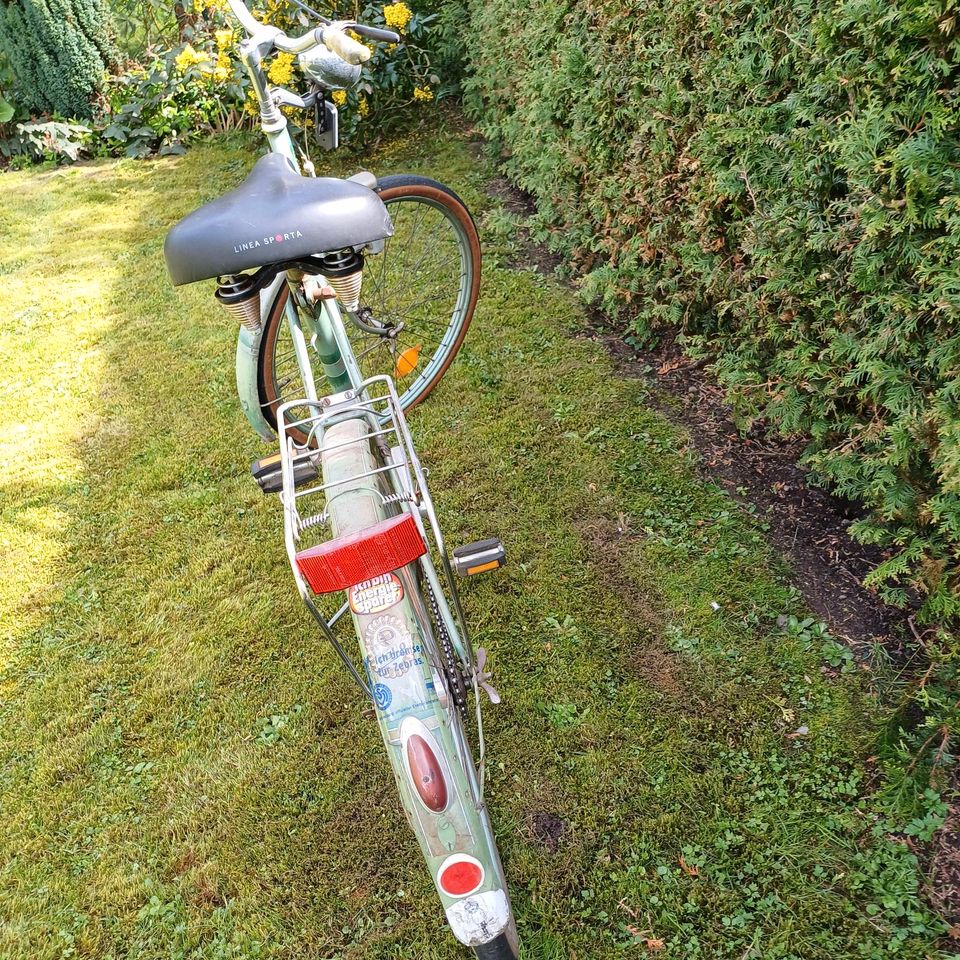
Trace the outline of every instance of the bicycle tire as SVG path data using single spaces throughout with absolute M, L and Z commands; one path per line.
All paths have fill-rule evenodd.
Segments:
M 472 948 L 477 960 L 517 960 L 517 955 L 510 942 L 508 936 L 504 933 L 487 943 Z
M 398 383 L 402 408 L 406 411 L 414 408 L 430 394 L 442 378 L 460 350 L 472 320 L 479 293 L 481 277 L 481 251 L 476 227 L 467 207 L 455 192 L 438 181 L 417 175 L 399 174 L 382 177 L 379 182 L 379 194 L 389 210 L 397 228 L 394 237 L 386 241 L 384 252 L 377 256 L 384 272 L 395 242 L 401 242 L 399 204 L 423 204 L 439 212 L 453 228 L 461 260 L 459 285 L 438 349 L 425 360 L 424 372 L 405 389 Z M 270 308 L 263 332 L 258 360 L 257 379 L 261 408 L 269 425 L 276 429 L 276 410 L 282 401 L 303 394 L 302 386 L 291 368 L 278 371 L 278 363 L 290 363 L 279 344 L 285 331 L 284 314 L 289 292 L 286 285 L 281 285 Z M 376 278 L 366 273 L 360 299 L 376 297 L 379 290 Z M 345 318 L 345 324 L 351 335 L 358 336 L 356 329 L 349 319 Z M 317 377 L 319 390 L 322 394 L 322 375 Z

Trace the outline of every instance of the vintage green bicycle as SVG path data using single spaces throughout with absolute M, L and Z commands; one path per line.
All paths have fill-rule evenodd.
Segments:
M 403 805 L 456 938 L 486 960 L 517 957 L 517 937 L 509 896 L 483 795 L 483 734 L 479 691 L 498 699 L 486 680 L 484 651 L 471 646 L 454 579 L 503 564 L 503 545 L 492 539 L 465 546 L 448 554 L 404 414 L 429 394 L 453 360 L 469 328 L 480 286 L 480 246 L 470 214 L 453 190 L 418 175 L 377 178 L 366 171 L 344 180 L 316 177 L 307 153 L 296 148 L 281 106 L 313 111 L 315 134 L 325 149 L 337 146 L 337 111 L 328 94 L 357 84 L 371 49 L 353 36 L 386 44 L 400 41 L 388 30 L 315 16 L 320 25 L 296 39 L 255 19 L 241 0 L 229 0 L 229 7 L 248 35 L 240 46 L 270 148 L 239 187 L 194 212 L 169 230 L 164 251 L 174 284 L 217 278 L 216 297 L 240 323 L 236 367 L 240 403 L 252 427 L 281 450 L 253 464 L 253 475 L 264 491 L 281 495 L 287 553 L 301 597 L 348 671 L 373 704 Z M 275 52 L 295 53 L 311 88 L 305 97 L 268 84 L 262 63 Z M 339 624 L 353 622 L 363 658 L 357 666 L 338 635 Z M 475 702 L 479 764 L 475 767 L 465 727 L 469 693 Z M 324 597 L 346 593 L 346 600 L 328 615 Z

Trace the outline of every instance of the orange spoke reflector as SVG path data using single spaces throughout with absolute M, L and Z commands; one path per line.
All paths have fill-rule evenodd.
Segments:
M 404 567 L 426 553 L 426 548 L 413 516 L 408 513 L 386 520 L 358 533 L 334 539 L 296 554 L 296 561 L 299 571 L 315 593 L 327 593 L 346 589 L 360 583 Z
M 395 379 L 401 379 L 409 375 L 417 366 L 422 348 L 422 344 L 418 344 L 403 351 L 396 359 L 394 375 Z

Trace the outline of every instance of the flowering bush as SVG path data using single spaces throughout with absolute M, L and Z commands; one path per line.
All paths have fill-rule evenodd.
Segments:
M 177 49 L 155 55 L 147 66 L 138 67 L 110 80 L 107 92 L 108 103 L 100 127 L 102 147 L 109 152 L 122 152 L 129 156 L 143 156 L 153 152 L 166 153 L 181 152 L 188 141 L 205 133 L 236 128 L 243 122 L 242 107 L 248 82 L 239 63 L 232 54 L 235 39 L 233 30 L 217 29 L 206 35 L 196 35 L 191 42 Z
M 419 107 L 448 95 L 455 88 L 451 83 L 443 84 L 434 67 L 433 31 L 437 18 L 435 14 L 417 12 L 404 1 L 387 4 L 367 3 L 361 8 L 343 9 L 335 5 L 320 6 L 320 11 L 333 19 L 347 19 L 396 31 L 400 36 L 400 42 L 395 44 L 372 41 L 355 34 L 354 38 L 366 44 L 372 52 L 371 59 L 364 65 L 359 83 L 350 91 L 336 91 L 330 96 L 340 112 L 341 139 L 359 146 L 409 120 L 409 109 Z M 303 32 L 309 23 L 296 6 L 286 0 L 267 0 L 266 5 L 253 11 L 260 21 L 271 23 L 292 34 Z M 267 73 L 271 83 L 283 86 L 299 86 L 303 81 L 294 58 L 281 54 L 274 59 Z
M 148 47 L 129 69 L 108 79 L 99 108 L 83 137 L 73 136 L 69 151 L 56 148 L 63 140 L 62 132 L 38 134 L 9 123 L 9 136 L 0 128 L 0 157 L 75 159 L 79 152 L 133 156 L 182 152 L 190 141 L 211 132 L 255 126 L 258 108 L 236 50 L 243 32 L 218 0 L 214 4 L 202 3 L 196 10 L 181 42 L 169 48 Z M 434 14 L 420 14 L 402 0 L 384 5 L 369 2 L 361 9 L 345 9 L 323 4 L 320 10 L 333 19 L 349 19 L 393 30 L 401 35 L 398 44 L 365 41 L 373 52 L 356 87 L 331 94 L 341 113 L 341 140 L 360 145 L 406 121 L 410 109 L 421 109 L 450 92 L 451 85 L 443 85 L 433 67 L 430 43 Z M 289 0 L 267 0 L 253 11 L 259 19 L 297 36 L 312 25 Z M 308 85 L 291 54 L 277 53 L 266 64 L 269 83 L 305 93 Z M 294 127 L 309 128 L 313 120 L 301 111 L 286 110 Z M 54 146 L 38 151 L 38 144 L 49 142 Z

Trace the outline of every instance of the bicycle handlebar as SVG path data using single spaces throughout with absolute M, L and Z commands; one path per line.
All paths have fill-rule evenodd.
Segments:
M 332 22 L 321 16 L 322 25 L 299 37 L 290 37 L 278 29 L 261 23 L 252 15 L 244 0 L 228 0 L 229 9 L 251 37 L 265 31 L 271 31 L 273 46 L 286 53 L 302 53 L 322 43 L 329 50 L 351 65 L 361 65 L 373 55 L 368 47 L 349 36 L 347 31 L 351 30 L 362 36 L 390 43 L 399 43 L 399 35 L 391 31 L 346 21 Z
M 351 65 L 359 65 L 365 63 L 372 55 L 372 51 L 365 45 L 351 38 L 345 31 L 345 24 L 338 23 L 316 29 L 321 33 L 322 42 L 332 52 Z
M 378 40 L 390 43 L 399 43 L 400 37 L 397 33 L 387 30 L 356 23 L 351 23 L 348 27 L 360 35 L 365 36 L 371 39 Z
M 232 13 L 250 35 L 255 33 L 262 29 L 264 25 L 255 19 L 243 0 L 228 0 L 228 4 Z

